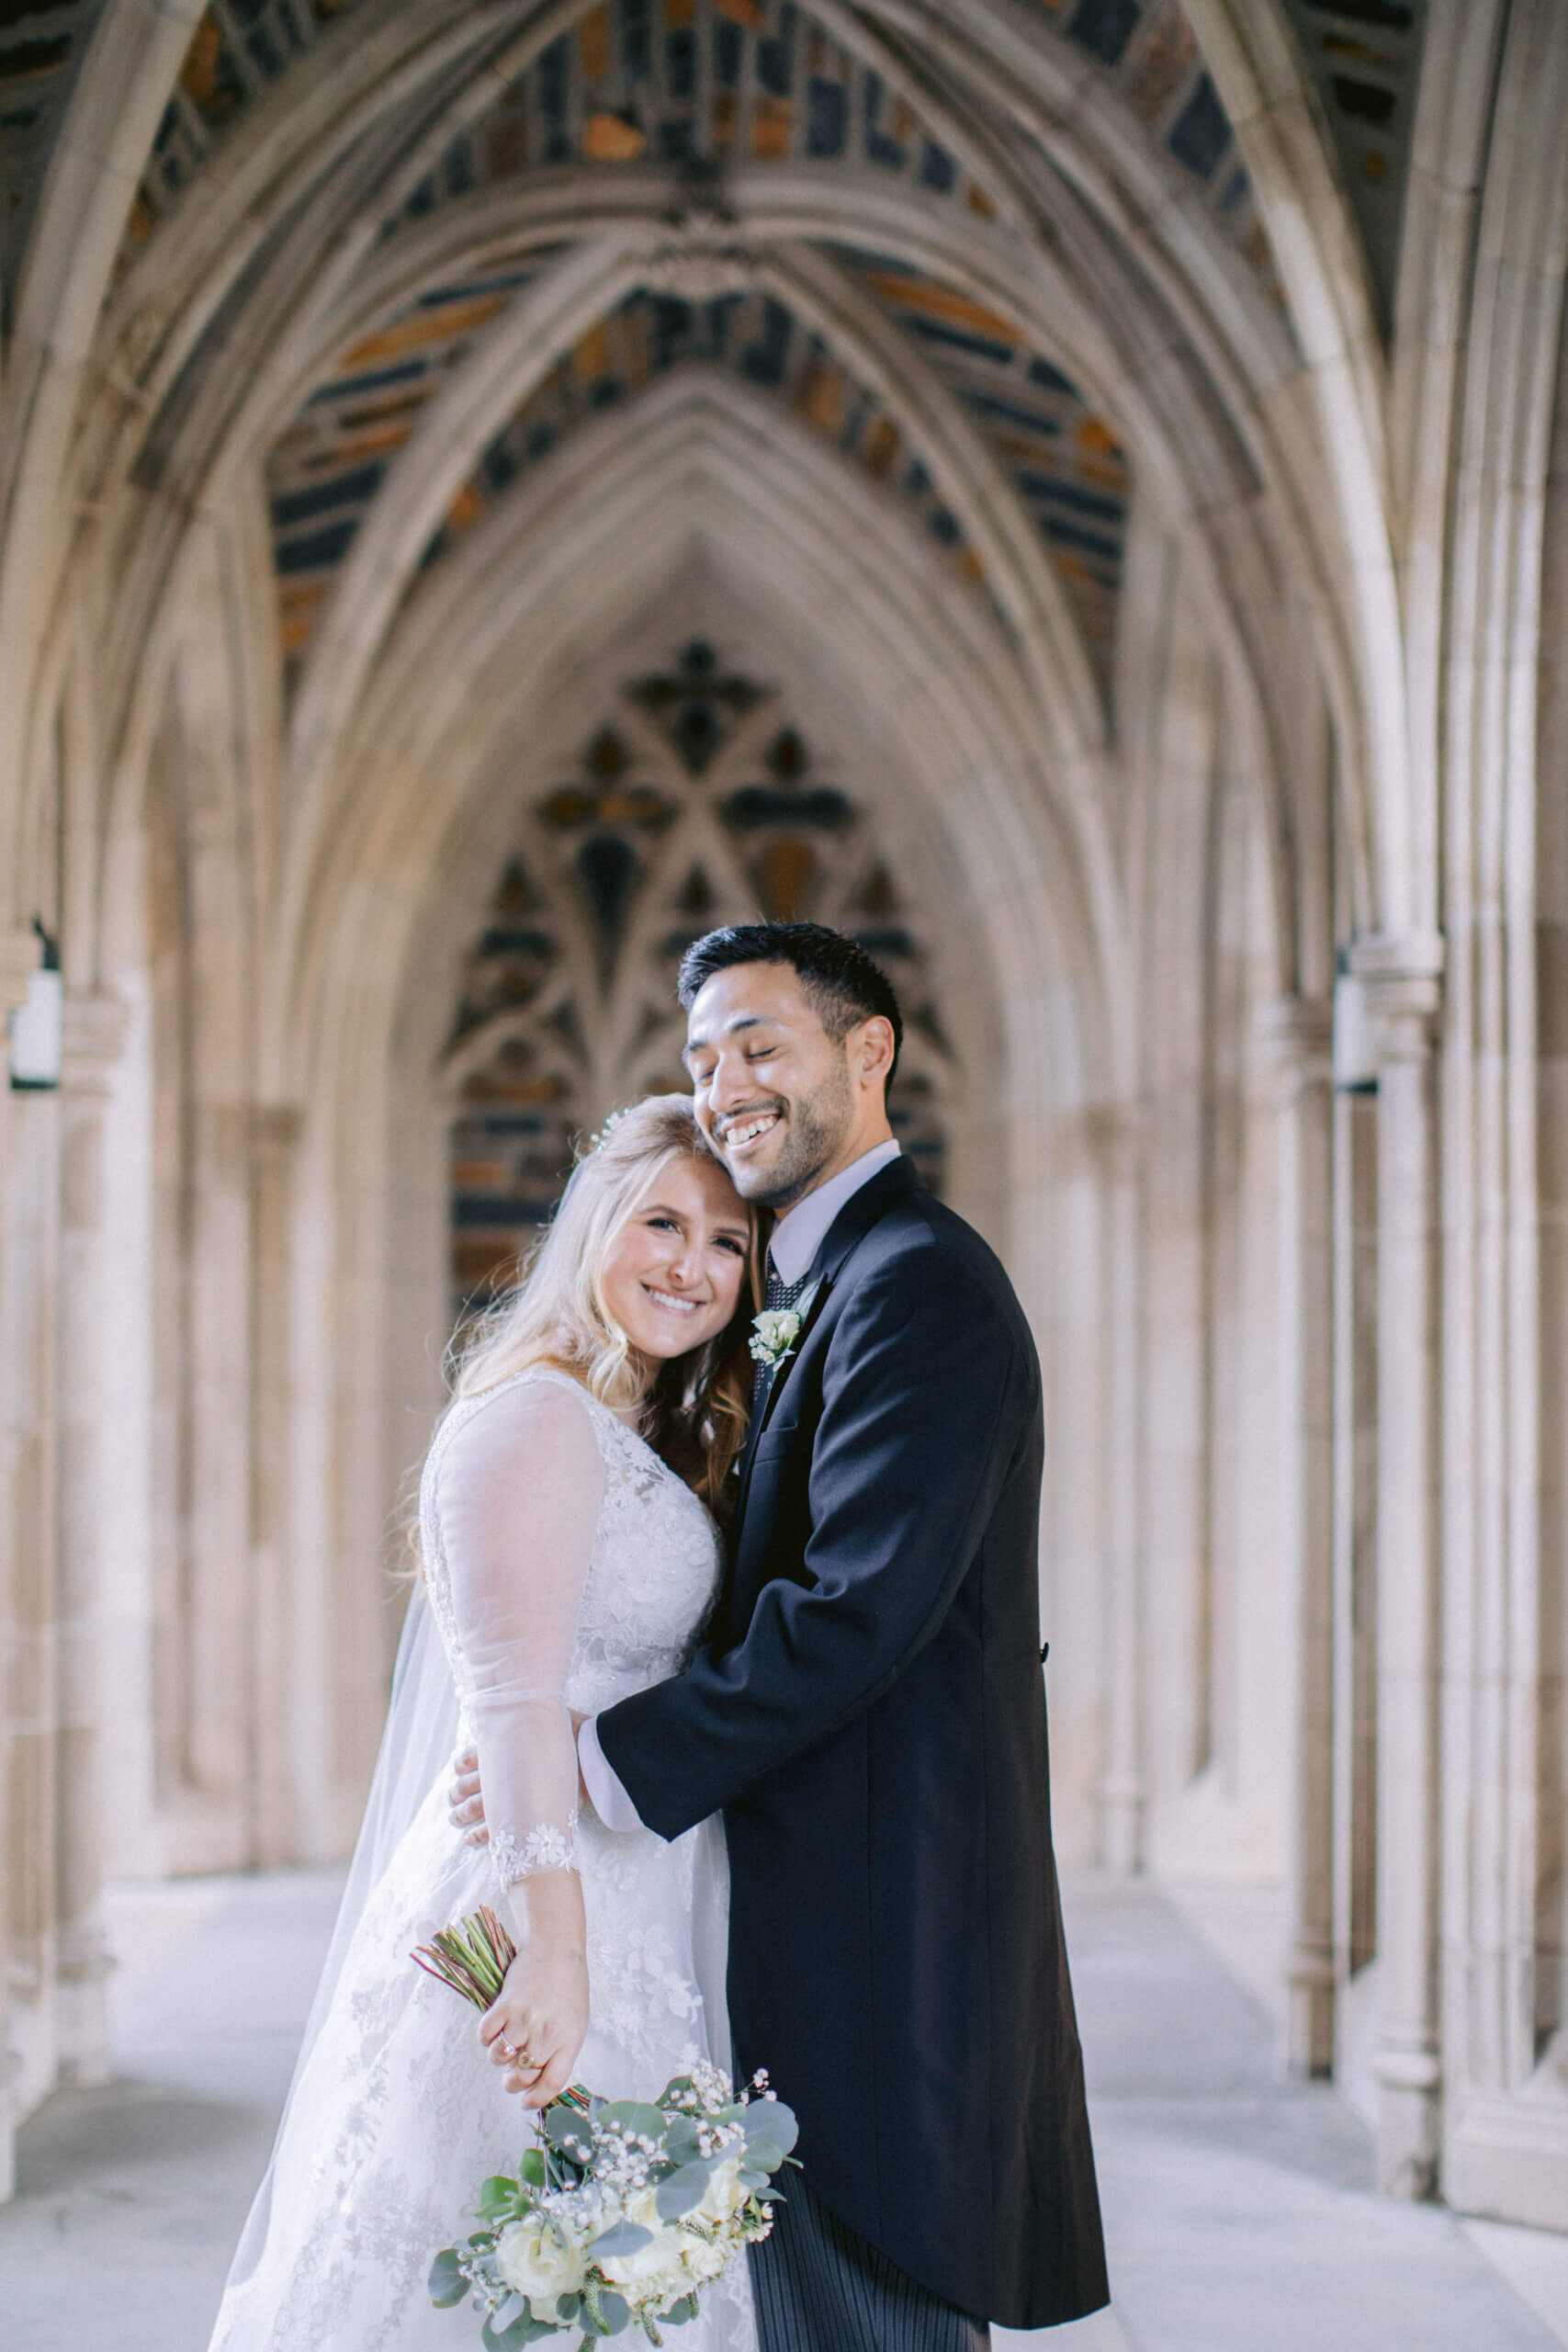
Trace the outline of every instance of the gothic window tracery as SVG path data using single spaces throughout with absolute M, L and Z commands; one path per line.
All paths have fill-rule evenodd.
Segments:
M 942 1189 L 953 1065 L 922 945 L 922 930 L 858 796 L 815 759 L 807 738 L 764 684 L 727 667 L 713 645 L 694 639 L 669 667 L 625 686 L 613 717 L 592 735 L 576 764 L 530 797 L 468 966 L 442 1078 L 450 1110 L 453 1310 L 510 1278 L 519 1254 L 550 1214 L 571 1163 L 574 1138 L 593 1132 L 611 1110 L 650 1091 L 690 1091 L 680 1059 L 685 1027 L 673 993 L 679 959 L 691 941 L 721 922 L 818 919 L 853 933 L 887 969 L 906 1012 L 907 1039 L 890 1108 L 896 1132 L 934 1190 Z

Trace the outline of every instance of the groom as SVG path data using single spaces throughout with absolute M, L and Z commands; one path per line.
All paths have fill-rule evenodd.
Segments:
M 1043 1438 L 1040 1373 L 1028 1326 L 1000 1264 L 971 1228 L 926 1193 L 891 1133 L 885 1104 L 903 1032 L 890 983 L 855 942 L 816 924 L 756 924 L 713 932 L 687 951 L 679 978 L 697 1120 L 743 1197 L 775 1211 L 766 1306 L 789 1317 L 758 1373 L 728 1577 L 707 1645 L 686 1673 L 619 1703 L 582 1726 L 579 1758 L 594 1807 L 611 1828 L 645 1825 L 670 1839 L 722 1808 L 733 1877 L 728 1996 L 739 2075 L 764 2064 L 800 2119 L 802 2164 L 752 2267 L 764 2352 L 976 2352 L 992 2320 L 1027 2330 L 1070 2321 L 1105 2304 L 1108 2292 L 1082 2075 L 1051 1844 L 1035 1559 Z

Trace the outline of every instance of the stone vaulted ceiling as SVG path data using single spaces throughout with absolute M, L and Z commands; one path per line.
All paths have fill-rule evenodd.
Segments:
M 588 171 L 606 182 L 654 164 L 682 176 L 687 196 L 724 215 L 725 174 L 739 159 L 784 174 L 800 164 L 918 194 L 989 221 L 998 208 L 982 175 L 942 141 L 917 101 L 791 0 L 621 0 L 584 12 L 460 126 L 382 223 L 383 243 L 395 243 L 462 205 L 493 220 L 495 198 Z M 481 451 L 423 554 L 427 571 L 519 480 L 537 472 L 579 426 L 679 368 L 721 370 L 757 394 L 757 431 L 767 432 L 766 405 L 783 406 L 884 491 L 987 602 L 986 563 L 959 516 L 938 455 L 894 413 L 861 361 L 775 291 L 735 285 L 701 297 L 655 281 L 634 288 L 571 341 Z M 1108 690 L 1130 484 L 1121 429 L 1015 322 L 964 288 L 897 254 L 834 239 L 817 245 L 850 306 L 885 318 L 907 344 L 908 364 L 954 402 L 1012 487 L 1055 569 L 1102 693 Z M 265 464 L 286 674 L 291 688 L 302 673 L 344 561 L 416 425 L 497 317 L 522 300 L 568 247 L 491 241 L 479 267 L 430 284 L 340 351 L 272 446 Z M 1266 250 L 1217 101 L 1177 10 L 1153 10 L 1138 43 L 1114 37 L 1110 18 L 1081 8 L 1063 33 L 1118 85 L 1213 196 L 1216 215 L 1264 268 Z M 231 118 L 243 103 L 231 31 L 220 41 L 209 26 L 200 51 L 199 97 L 183 87 L 164 144 L 141 195 L 132 233 L 153 236 L 176 149 L 187 171 L 220 96 Z
M 508 414 L 491 406 L 392 604 L 394 611 L 478 525 L 545 475 L 584 426 L 618 413 L 632 434 L 639 399 L 657 383 L 726 379 L 764 440 L 781 413 L 855 474 L 1017 644 L 1019 590 L 997 578 L 997 518 L 1010 501 L 1014 546 L 1043 567 L 1108 717 L 1134 468 L 1116 398 L 1090 386 L 1035 308 L 1030 327 L 997 276 L 983 287 L 958 259 L 964 237 L 1004 234 L 1030 175 L 1018 126 L 948 74 L 983 10 L 768 0 L 597 0 L 440 11 L 411 0 L 213 0 L 199 17 L 129 210 L 109 300 L 134 373 L 174 331 L 186 338 L 145 417 L 137 481 L 172 488 L 192 408 L 234 363 L 224 349 L 247 302 L 293 324 L 287 272 L 347 232 L 364 266 L 321 310 L 312 358 L 280 379 L 258 461 L 270 536 L 284 696 L 296 703 L 369 515 L 396 506 L 498 334 L 522 333 L 518 398 Z M 1254 187 L 1192 26 L 1177 0 L 1005 0 L 1010 28 L 1037 53 L 1066 121 L 1098 114 L 1140 163 L 1132 220 L 1157 184 L 1202 227 L 1277 336 L 1291 337 Z M 1404 175 L 1424 0 L 1290 0 L 1366 224 L 1371 273 L 1386 296 Z M 49 9 L 50 40 L 20 40 L 38 12 L 0 10 L 0 87 L 13 102 L 11 216 L 22 218 L 93 11 Z M 625 240 L 631 219 L 706 235 L 705 266 L 626 272 L 598 315 L 525 334 L 588 242 Z M 177 330 L 168 285 L 212 200 L 228 203 L 245 255 Z M 740 184 L 786 218 L 758 254 L 730 201 Z M 404 63 L 379 86 L 367 62 L 400 38 Z M 1060 226 L 1045 235 L 1082 236 L 1071 167 Z M 297 129 L 320 117 L 317 150 Z

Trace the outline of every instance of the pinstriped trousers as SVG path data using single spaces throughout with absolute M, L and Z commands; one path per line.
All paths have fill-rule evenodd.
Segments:
M 790 2177 L 786 2202 L 776 2203 L 773 2233 L 750 2254 L 761 2352 L 985 2352 L 990 2342 L 988 2326 L 942 2302 L 847 2227 L 807 2188 L 798 2174 Z

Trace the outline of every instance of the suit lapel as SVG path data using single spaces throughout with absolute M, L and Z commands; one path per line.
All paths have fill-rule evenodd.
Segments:
M 743 1507 L 755 1448 L 771 1412 L 774 1398 L 784 1385 L 789 1369 L 805 1340 L 813 1315 L 825 1289 L 824 1276 L 818 1272 L 797 1301 L 796 1310 L 801 1316 L 801 1327 L 786 1356 L 766 1366 L 762 1392 L 752 1413 L 740 1464 L 740 1502 Z
M 769 1367 L 767 1383 L 752 1418 L 741 1460 L 736 1527 L 743 1517 L 756 1448 L 778 1397 L 842 1266 L 863 1238 L 893 1205 L 916 1187 L 919 1180 L 909 1161 L 902 1156 L 889 1162 L 858 1190 L 843 1206 L 819 1247 L 808 1287 L 797 1304 L 802 1326 L 787 1357 Z

